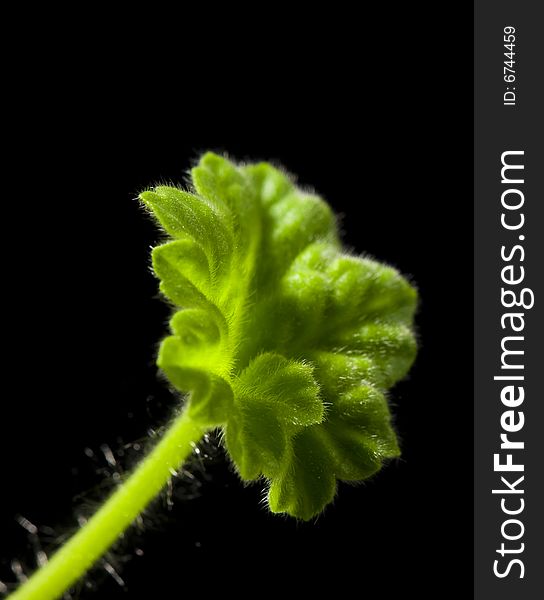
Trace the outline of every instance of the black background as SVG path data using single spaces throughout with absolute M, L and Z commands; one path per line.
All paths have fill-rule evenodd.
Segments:
M 254 27 L 225 25 L 219 15 L 217 29 L 198 19 L 173 20 L 166 31 L 167 17 L 123 37 L 105 20 L 80 39 L 79 32 L 50 43 L 29 71 L 17 71 L 22 87 L 11 116 L 19 130 L 10 149 L 12 169 L 4 186 L 4 293 L 6 300 L 4 398 L 0 409 L 3 507 L 0 517 L 0 580 L 13 583 L 9 561 L 18 556 L 31 571 L 33 551 L 16 514 L 66 535 L 75 528 L 75 513 L 86 514 L 112 485 L 99 470 L 107 466 L 99 448 L 105 442 L 116 452 L 123 444 L 147 438 L 147 428 L 163 425 L 176 401 L 157 376 L 153 358 L 168 317 L 148 268 L 149 247 L 158 240 L 156 229 L 134 199 L 139 191 L 158 180 L 180 182 L 201 150 L 227 151 L 234 158 L 277 160 L 324 196 L 341 216 L 345 243 L 397 267 L 417 284 L 422 299 L 417 320 L 421 349 L 409 378 L 394 388 L 391 398 L 404 456 L 360 487 L 341 486 L 336 502 L 314 523 L 306 524 L 266 514 L 259 485 L 243 488 L 218 449 L 194 470 L 199 484 L 179 483 L 170 512 L 161 499 L 146 518 L 145 533 L 132 533 L 111 559 L 127 583 L 124 589 L 99 570 L 87 580 L 99 583 L 97 594 L 84 590 L 81 598 L 174 598 L 198 588 L 204 594 L 312 593 L 331 583 L 339 595 L 436 598 L 446 590 L 456 597 L 469 597 L 472 577 L 472 425 L 471 416 L 472 340 L 471 57 L 472 15 L 456 3 L 455 10 L 438 13 L 422 5 L 415 12 L 369 11 L 363 19 L 347 14 L 307 14 L 297 23 L 290 14 L 255 16 Z M 145 553 L 125 561 L 137 546 Z M 84 456 L 86 446 L 94 450 L 95 459 Z M 55 535 L 40 535 L 45 547 Z

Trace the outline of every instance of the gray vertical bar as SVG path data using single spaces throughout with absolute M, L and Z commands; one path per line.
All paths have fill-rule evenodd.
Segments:
M 475 538 L 475 598 L 529 600 L 543 597 L 544 582 L 544 393 L 542 380 L 544 376 L 544 131 L 543 122 L 544 100 L 543 3 L 530 1 L 475 0 L 475 262 L 475 321 L 474 438 Z M 525 389 L 525 401 L 516 410 L 524 411 L 525 425 L 520 432 L 508 434 L 509 439 L 526 442 L 523 450 L 500 450 L 501 416 L 508 408 L 501 401 L 501 389 L 509 382 L 493 380 L 495 375 L 525 375 L 525 381 L 517 382 Z M 517 334 L 525 338 L 518 348 L 525 351 L 510 361 L 525 365 L 523 371 L 501 370 L 501 339 L 512 334 L 509 328 L 501 329 L 501 314 L 515 311 L 524 313 L 525 329 Z M 510 162 L 524 162 L 523 184 L 501 184 L 501 154 L 508 150 L 525 151 Z M 532 309 L 507 309 L 501 305 L 501 286 L 511 289 L 532 288 L 536 303 Z M 507 25 L 516 28 L 515 83 L 504 82 L 504 29 Z M 496 453 L 513 455 L 513 461 L 524 463 L 524 472 L 500 473 L 494 471 L 493 458 Z M 517 211 L 505 211 L 501 206 L 501 194 L 508 188 L 518 188 L 525 196 L 524 206 Z M 526 529 L 518 541 L 503 539 L 500 526 L 509 518 L 522 521 Z M 506 286 L 501 281 L 501 268 L 514 263 L 516 278 L 521 264 L 525 270 L 525 280 L 518 286 Z M 492 489 L 507 488 L 501 481 L 501 474 L 512 482 L 522 476 L 526 479 L 516 487 L 524 490 L 524 494 L 492 494 Z M 502 211 L 513 217 L 523 212 L 526 224 L 519 230 L 507 230 L 500 223 Z M 493 571 L 495 560 L 499 560 L 498 571 L 504 573 L 511 559 L 523 560 L 525 575 L 521 580 L 519 564 L 512 565 L 509 576 L 498 578 Z M 501 259 L 501 247 L 505 245 L 507 254 L 517 243 L 524 247 L 525 259 L 520 263 L 521 250 L 510 263 Z M 507 87 L 516 88 L 516 106 L 503 106 L 503 97 Z M 501 508 L 501 500 L 504 496 L 507 510 L 520 507 L 519 499 L 524 498 L 525 507 L 521 515 L 506 515 Z M 497 552 L 503 542 L 508 549 L 518 549 L 525 544 L 523 553 L 502 556 Z M 506 525 L 506 533 L 514 537 L 521 529 L 515 524 Z M 513 202 L 515 193 L 507 197 Z

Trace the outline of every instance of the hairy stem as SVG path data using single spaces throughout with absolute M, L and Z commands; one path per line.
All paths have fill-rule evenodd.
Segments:
M 111 496 L 84 526 L 61 548 L 56 552 L 48 563 L 34 573 L 32 577 L 9 597 L 9 600 L 53 600 L 59 597 L 97 561 L 155 497 L 172 477 L 172 470 L 177 470 L 205 433 L 205 428 L 193 421 L 185 410 L 177 417 L 161 439 L 130 476 Z

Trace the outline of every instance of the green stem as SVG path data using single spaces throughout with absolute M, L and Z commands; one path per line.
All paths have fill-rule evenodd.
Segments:
M 205 428 L 191 420 L 186 412 L 182 412 L 175 420 L 159 442 L 129 477 L 111 496 L 83 527 L 63 546 L 56 552 L 48 563 L 34 573 L 31 578 L 12 594 L 8 600 L 53 600 L 59 597 L 99 559 L 163 488 L 172 476 L 172 470 L 177 470 L 205 433 Z

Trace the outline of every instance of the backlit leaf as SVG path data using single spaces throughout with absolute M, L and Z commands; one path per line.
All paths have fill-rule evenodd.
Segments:
M 170 323 L 171 333 L 161 344 L 157 363 L 176 389 L 187 394 L 189 414 L 205 426 L 223 428 L 226 449 L 243 480 L 268 479 L 270 509 L 304 519 L 315 517 L 335 496 L 338 480 L 360 481 L 380 470 L 384 460 L 400 455 L 385 391 L 407 373 L 417 353 L 412 323 L 417 301 L 416 290 L 394 269 L 370 259 L 346 254 L 339 243 L 335 217 L 328 205 L 316 195 L 300 190 L 288 175 L 266 163 L 239 165 L 212 153 L 206 153 L 192 171 L 193 189 L 186 191 L 164 185 L 142 193 L 141 198 L 171 239 L 153 250 L 153 268 L 160 281 L 160 289 L 176 307 Z

